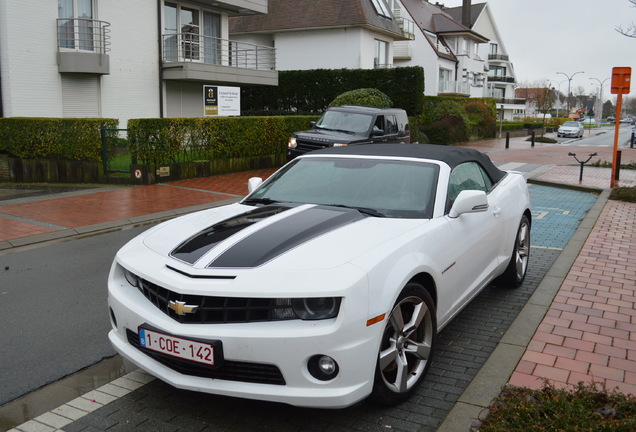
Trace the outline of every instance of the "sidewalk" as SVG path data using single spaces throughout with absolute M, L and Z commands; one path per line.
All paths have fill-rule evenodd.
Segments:
M 602 382 L 625 393 L 636 393 L 636 204 L 608 200 L 611 169 L 584 167 L 583 181 L 579 182 L 580 166 L 567 153 L 587 154 L 597 152 L 601 161 L 612 161 L 611 148 L 573 146 L 536 143 L 533 149 L 524 137 L 510 139 L 510 149 L 505 149 L 505 139 L 471 143 L 470 147 L 486 152 L 493 161 L 507 169 L 524 166 L 533 168 L 529 173 L 532 181 L 561 184 L 565 186 L 604 189 L 596 203 L 498 346 L 438 430 L 443 431 L 465 431 L 506 383 L 537 388 L 547 379 L 559 387 L 583 381 Z M 97 188 L 54 195 L 0 201 L 0 256 L 13 248 L 55 240 L 121 229 L 126 226 L 147 224 L 190 212 L 235 201 L 247 193 L 247 179 L 254 176 L 266 177 L 276 170 L 270 169 L 174 182 L 150 186 Z M 636 171 L 623 169 L 618 186 L 636 186 Z M 622 164 L 636 162 L 636 149 L 622 148 Z

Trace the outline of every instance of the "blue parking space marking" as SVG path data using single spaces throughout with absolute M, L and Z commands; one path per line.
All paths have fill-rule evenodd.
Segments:
M 594 193 L 539 185 L 529 184 L 529 189 L 531 201 L 532 217 L 531 242 L 533 247 L 537 247 L 557 249 L 563 249 L 577 228 L 579 224 L 596 201 L 598 195 Z

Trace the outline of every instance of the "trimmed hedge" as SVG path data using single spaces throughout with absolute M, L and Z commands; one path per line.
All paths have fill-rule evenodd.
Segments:
M 143 119 L 131 119 L 128 123 L 129 154 L 143 164 L 157 164 L 245 157 L 286 153 L 288 140 L 292 132 L 309 128 L 310 121 L 317 120 L 317 116 L 306 116 L 264 117 L 222 117 Z
M 364 88 L 375 88 L 388 96 L 393 101 L 393 106 L 405 109 L 409 115 L 418 115 L 422 113 L 424 94 L 424 71 L 422 67 L 399 67 L 387 69 L 326 69 L 279 71 L 279 83 L 278 87 L 268 86 L 245 86 L 241 88 L 242 115 L 280 115 L 321 113 L 339 95 L 348 91 Z
M 494 99 L 486 98 L 468 98 L 425 96 L 423 104 L 423 114 L 411 118 L 411 133 L 412 141 L 417 142 L 447 145 L 469 141 L 472 138 L 491 138 L 495 136 L 496 114 L 496 107 Z
M 100 132 L 101 127 L 116 128 L 118 123 L 117 119 L 57 118 L 15 118 L 0 118 L 0 152 L 4 152 L 22 159 L 44 159 L 90 161 L 101 162 L 102 158 L 102 144 Z

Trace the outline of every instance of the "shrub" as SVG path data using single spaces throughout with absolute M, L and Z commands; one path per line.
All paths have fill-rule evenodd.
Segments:
M 611 199 L 635 203 L 636 203 L 636 187 L 616 187 L 611 191 L 610 198 Z
M 607 431 L 626 432 L 636 430 L 636 398 L 632 395 L 626 395 L 608 390 L 596 383 L 588 384 L 580 383 L 567 389 L 558 389 L 546 383 L 541 391 L 509 386 L 505 387 L 500 395 L 489 408 L 488 415 L 479 427 L 471 430 L 481 432 L 522 432 Z
M 392 101 L 387 95 L 376 89 L 372 88 L 364 88 L 346 92 L 339 95 L 329 104 L 329 107 L 333 107 L 347 105 L 357 105 L 380 108 L 388 108 L 392 106 Z
M 468 127 L 471 132 L 471 136 L 482 138 L 491 138 L 495 136 L 496 130 L 496 122 L 495 117 L 491 109 L 482 101 L 478 100 L 470 100 L 465 103 L 464 108 L 467 114 L 469 122 Z
M 102 127 L 111 128 L 117 128 L 117 119 L 59 118 L 14 118 L 0 118 L 0 150 L 19 158 L 26 159 L 48 159 L 94 161 L 101 162 L 102 154 L 102 144 L 100 131 Z

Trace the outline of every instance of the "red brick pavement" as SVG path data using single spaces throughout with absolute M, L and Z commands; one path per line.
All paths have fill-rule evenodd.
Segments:
M 636 394 L 636 222 L 636 204 L 609 200 L 597 222 L 511 378 L 509 384 L 539 389 L 543 384 L 543 379 L 547 379 L 558 388 L 583 382 L 603 382 L 609 390 L 615 388 L 624 393 Z
M 0 206 L 0 214 L 36 221 L 42 224 L 51 224 L 68 228 L 75 228 L 124 219 L 228 199 L 228 194 L 243 196 L 247 194 L 247 179 L 252 176 L 261 176 L 265 178 L 276 170 L 267 169 L 196 179 L 186 180 L 157 185 L 125 188 L 75 196 L 12 205 Z M 0 242 L 56 231 L 56 229 L 26 222 L 0 217 Z

